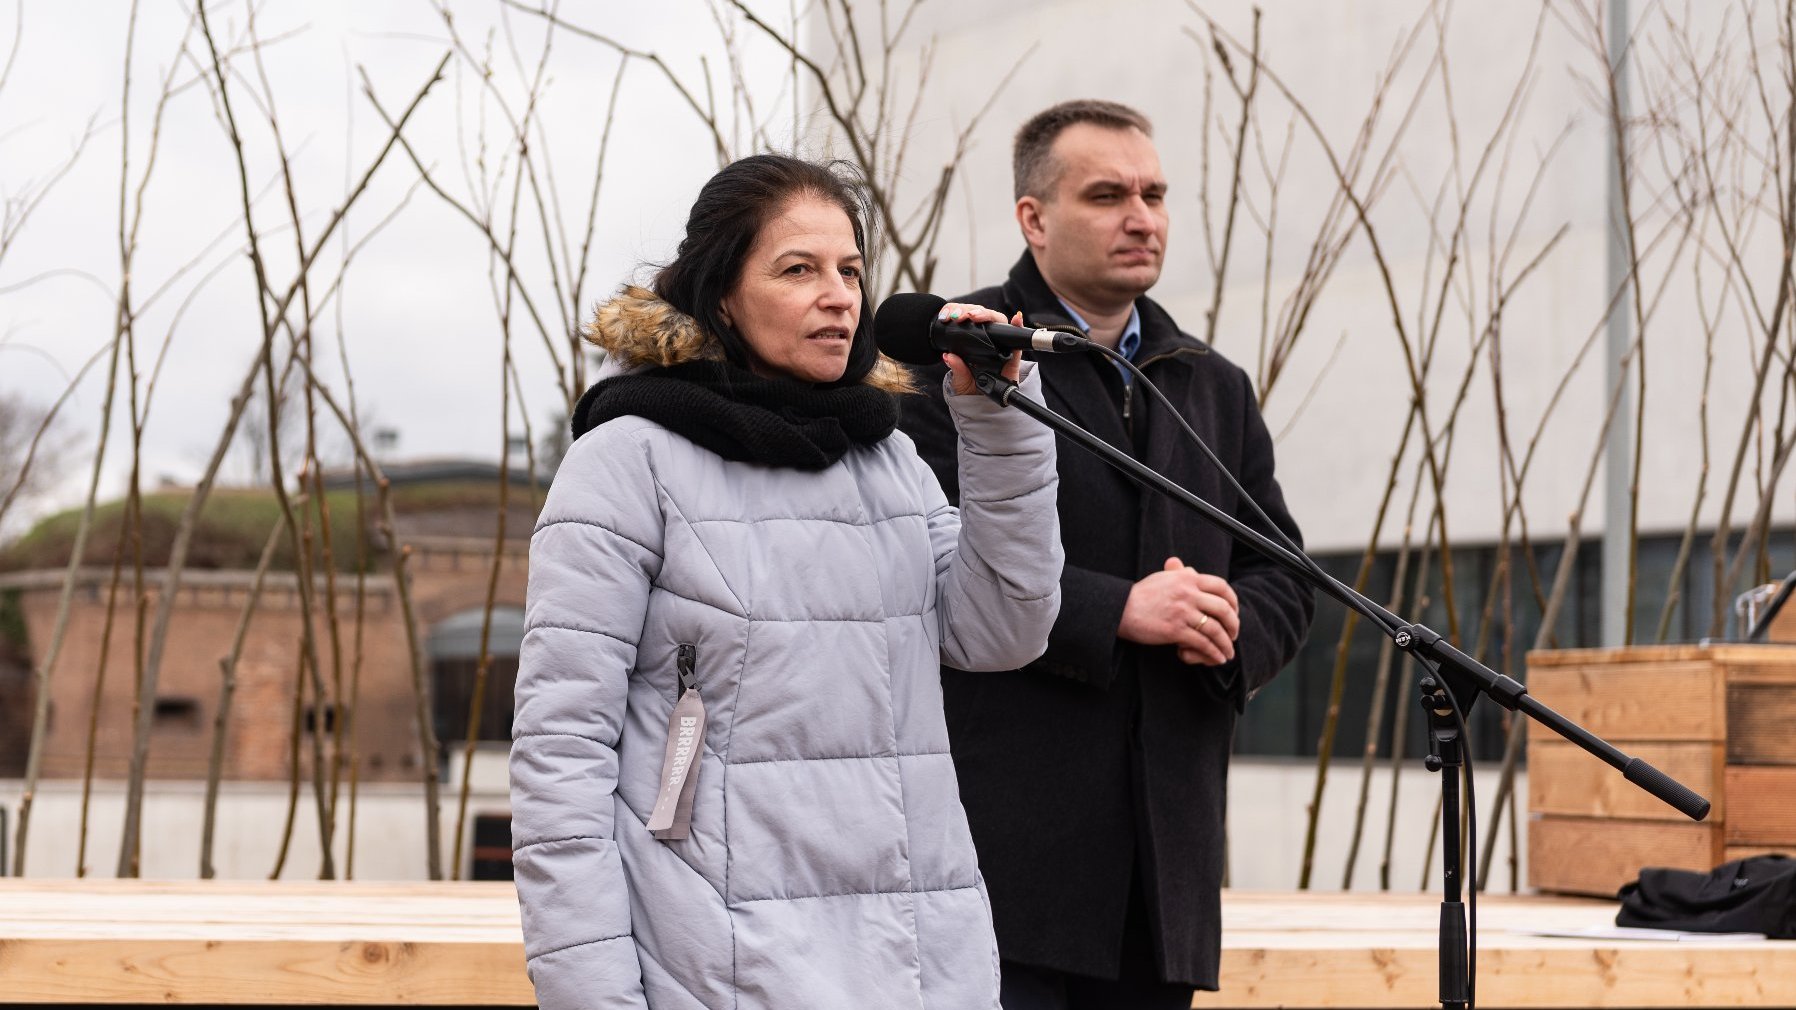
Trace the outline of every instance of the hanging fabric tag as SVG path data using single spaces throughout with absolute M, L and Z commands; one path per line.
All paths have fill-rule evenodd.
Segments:
M 697 776 L 705 729 L 706 715 L 695 679 L 696 647 L 682 644 L 679 650 L 679 669 L 682 692 L 670 715 L 667 741 L 657 800 L 647 825 L 652 836 L 660 840 L 683 840 L 688 837 Z

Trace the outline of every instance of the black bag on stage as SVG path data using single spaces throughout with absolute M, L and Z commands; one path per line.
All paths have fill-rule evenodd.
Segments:
M 1708 873 L 1670 868 L 1645 868 L 1636 880 L 1620 888 L 1621 907 L 1615 920 L 1618 926 L 1658 928 L 1694 932 L 1760 932 L 1773 939 L 1796 939 L 1796 860 L 1782 855 L 1764 855 L 1726 862 Z

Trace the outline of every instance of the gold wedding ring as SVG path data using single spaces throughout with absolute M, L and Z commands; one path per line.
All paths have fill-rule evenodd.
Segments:
M 1202 613 L 1195 624 L 1193 629 L 1201 631 L 1210 619 L 1208 613 Z

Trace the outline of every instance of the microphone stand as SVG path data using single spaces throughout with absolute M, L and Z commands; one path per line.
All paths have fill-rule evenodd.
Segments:
M 1630 756 L 1533 698 L 1522 683 L 1489 669 L 1423 624 L 1408 622 L 1317 568 L 1314 562 L 1277 543 L 1042 404 L 1020 393 L 1016 382 L 998 373 L 999 357 L 969 356 L 979 390 L 999 405 L 1018 409 L 1096 455 L 1140 484 L 1173 498 L 1228 534 L 1368 620 L 1430 672 L 1421 682 L 1423 707 L 1429 712 L 1430 752 L 1425 766 L 1442 774 L 1443 897 L 1440 925 L 1440 994 L 1443 1007 L 1467 1008 L 1472 990 L 1468 971 L 1459 838 L 1459 768 L 1463 763 L 1463 743 L 1453 699 L 1465 698 L 1468 711 L 1480 692 L 1511 711 L 1519 711 L 1622 772 L 1626 779 L 1696 821 L 1706 818 L 1711 802 L 1638 757 Z

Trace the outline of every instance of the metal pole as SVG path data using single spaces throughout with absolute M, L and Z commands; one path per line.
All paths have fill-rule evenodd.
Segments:
M 1608 57 L 1615 77 L 1615 113 L 1622 121 L 1606 130 L 1608 155 L 1606 232 L 1607 240 L 1605 299 L 1621 290 L 1607 319 L 1605 383 L 1599 403 L 1598 417 L 1619 384 L 1620 395 L 1606 443 L 1602 568 L 1601 645 L 1622 646 L 1627 622 L 1627 579 L 1630 557 L 1631 474 L 1633 463 L 1633 391 L 1628 354 L 1634 335 L 1627 286 L 1630 273 L 1622 183 L 1621 160 L 1625 155 L 1625 127 L 1629 106 L 1625 60 L 1630 24 L 1628 0 L 1609 0 L 1607 26 Z

